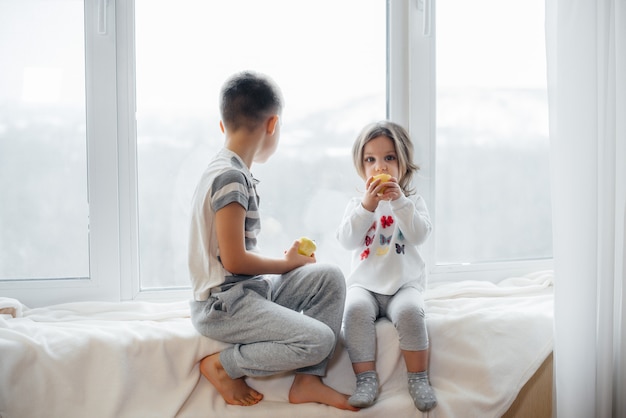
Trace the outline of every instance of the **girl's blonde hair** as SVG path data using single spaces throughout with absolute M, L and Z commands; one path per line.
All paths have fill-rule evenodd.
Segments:
M 352 148 L 353 160 L 357 173 L 361 178 L 366 179 L 365 174 L 363 157 L 364 147 L 368 142 L 378 137 L 383 136 L 389 138 L 393 143 L 397 155 L 399 168 L 399 173 L 398 183 L 405 195 L 408 196 L 415 192 L 412 186 L 412 182 L 413 174 L 419 170 L 419 166 L 413 162 L 413 144 L 407 131 L 401 126 L 393 122 L 386 120 L 366 125 L 362 130 L 355 141 Z

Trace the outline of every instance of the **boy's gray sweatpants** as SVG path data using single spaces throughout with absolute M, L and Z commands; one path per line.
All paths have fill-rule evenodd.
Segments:
M 371 292 L 361 287 L 353 286 L 347 292 L 345 317 L 344 322 L 344 343 L 352 363 L 376 361 L 376 338 L 375 321 L 381 317 L 387 317 L 394 325 L 398 333 L 400 350 L 419 351 L 427 349 L 429 345 L 424 309 L 425 304 L 422 293 L 417 289 L 410 287 L 401 288 L 395 295 L 383 295 Z
M 194 301 L 190 302 L 192 323 L 201 334 L 215 340 L 235 344 L 221 352 L 220 360 L 226 372 L 233 379 L 245 376 L 266 376 L 288 371 L 324 376 L 328 362 L 333 353 L 341 327 L 345 296 L 345 282 L 343 274 L 339 268 L 330 264 L 313 263 L 301 267 L 283 275 L 268 275 L 240 283 L 225 291 L 213 294 L 205 301 Z

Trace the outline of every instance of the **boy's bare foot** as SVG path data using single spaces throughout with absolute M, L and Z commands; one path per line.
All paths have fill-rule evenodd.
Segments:
M 250 387 L 243 378 L 232 379 L 223 368 L 219 359 L 219 352 L 202 359 L 200 363 L 200 371 L 219 392 L 228 404 L 235 405 L 248 406 L 256 404 L 262 400 L 263 395 Z
M 360 409 L 349 405 L 348 400 L 349 396 L 341 393 L 324 384 L 322 380 L 319 376 L 304 374 L 296 374 L 289 393 L 289 402 L 295 404 L 313 402 L 321 403 L 345 410 L 357 411 Z

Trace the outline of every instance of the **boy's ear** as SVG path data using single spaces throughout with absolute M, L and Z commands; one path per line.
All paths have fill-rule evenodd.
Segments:
M 224 133 L 225 133 L 225 128 L 223 123 L 220 119 L 219 125 L 220 125 L 221 132 Z
M 277 115 L 273 115 L 268 119 L 267 124 L 267 132 L 269 135 L 273 135 L 275 131 L 276 127 L 279 122 L 279 116 Z

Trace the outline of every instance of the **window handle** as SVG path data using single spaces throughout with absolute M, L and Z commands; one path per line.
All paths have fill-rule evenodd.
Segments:
M 423 12 L 423 36 L 429 37 L 431 34 L 432 15 L 431 10 L 431 0 L 417 0 L 417 9 Z
M 98 0 L 97 19 L 97 29 L 99 35 L 107 35 L 107 6 L 108 0 Z

